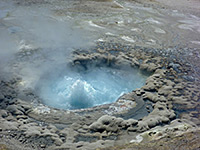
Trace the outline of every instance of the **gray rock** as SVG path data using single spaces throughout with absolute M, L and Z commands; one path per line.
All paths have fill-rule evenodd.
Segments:
M 41 131 L 42 131 L 41 127 L 32 125 L 33 124 L 25 124 L 19 127 L 21 131 L 26 131 L 24 133 L 27 138 L 30 137 L 42 136 L 41 135 Z
M 173 88 L 172 86 L 167 86 L 165 85 L 161 87 L 158 91 L 159 94 L 161 95 L 165 95 L 165 96 L 169 95 Z
M 1 120 L 0 118 L 1 126 L 2 130 L 18 130 L 19 123 L 18 123 L 14 121 L 8 121 L 2 118 Z
M 1 92 L 0 95 L 0 103 L 4 98 L 4 96 Z
M 48 125 L 47 129 L 49 129 L 52 133 L 56 133 L 58 130 L 54 125 L 50 124 L 51 125 Z
M 149 118 L 146 120 L 145 121 L 148 125 L 149 128 L 153 128 L 154 127 L 158 124 L 159 124 L 159 119 L 155 117 L 153 118 Z
M 43 144 L 40 145 L 41 148 L 45 148 L 47 146 Z
M 21 108 L 16 105 L 9 105 L 7 108 L 7 109 L 11 114 L 16 115 L 22 115 L 25 113 L 23 113 Z M 20 109 L 20 110 L 19 111 L 19 109 Z
M 127 119 L 129 120 L 124 120 L 124 122 L 123 123 L 127 126 L 134 126 L 138 124 L 138 121 L 134 119 Z
M 155 84 L 152 82 L 148 82 L 144 87 L 143 85 L 143 89 L 147 91 L 151 91 L 156 89 L 156 84 Z
M 169 62 L 169 66 L 168 64 L 169 68 L 173 68 L 175 71 L 180 72 L 179 68 L 180 66 L 180 65 L 172 62 L 170 64 Z
M 101 117 L 95 122 L 93 123 L 89 126 L 89 129 L 96 132 L 100 132 L 102 133 L 106 131 L 107 133 L 111 132 L 109 133 L 114 133 L 120 131 L 122 129 L 126 129 L 130 127 L 135 127 L 138 123 L 138 121 L 134 119 L 131 119 L 125 120 L 121 118 L 117 118 L 112 116 L 105 115 Z
M 160 65 L 157 65 L 153 63 L 147 63 L 149 64 L 144 63 L 140 65 L 140 69 L 143 70 L 150 72 L 154 72 L 155 70 L 160 68 Z
M 6 110 L 0 110 L 0 116 L 4 118 L 8 116 L 8 114 Z
M 19 115 L 16 117 L 19 121 L 19 119 L 24 119 L 22 120 L 27 119 L 29 118 L 25 115 Z
M 117 118 L 113 116 L 105 115 L 101 117 L 96 121 L 97 122 L 92 123 L 89 127 L 90 130 L 98 132 L 105 132 L 103 131 L 112 132 L 117 132 L 126 125 L 126 124 L 122 118 Z
M 148 124 L 146 124 L 148 123 L 144 121 L 140 121 L 139 123 L 138 121 L 138 126 L 137 130 L 138 132 L 142 132 L 148 130 L 149 128 Z
M 53 143 L 57 146 L 59 146 L 63 144 L 63 141 L 58 137 L 51 137 L 51 139 L 55 142 Z
M 152 128 L 162 123 L 168 123 L 170 120 L 175 118 L 176 116 L 173 110 L 172 110 L 168 108 L 167 107 L 166 103 L 164 102 L 158 102 L 152 107 L 154 107 L 153 111 L 147 116 L 142 119 L 142 120 L 138 122 L 138 127 L 137 131 L 141 132 L 144 131 L 149 130 L 147 129 Z

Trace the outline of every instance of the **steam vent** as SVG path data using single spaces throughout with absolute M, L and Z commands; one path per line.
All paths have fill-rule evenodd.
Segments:
M 153 1 L 149 0 L 136 1 L 124 0 L 62 0 L 0 0 L 0 150 L 132 150 L 136 149 L 145 150 L 195 150 L 200 149 L 200 85 L 200 48 L 200 2 L 193 0 L 157 0 Z

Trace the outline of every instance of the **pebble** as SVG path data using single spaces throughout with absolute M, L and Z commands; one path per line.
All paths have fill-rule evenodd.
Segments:
M 41 148 L 45 148 L 47 146 L 43 144 L 40 145 Z

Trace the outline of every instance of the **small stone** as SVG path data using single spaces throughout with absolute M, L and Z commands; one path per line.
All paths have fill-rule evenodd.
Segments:
M 172 62 L 168 65 L 170 69 L 171 68 L 173 68 L 175 71 L 179 72 L 180 70 L 179 71 L 180 65 Z
M 149 110 L 151 108 L 149 106 L 145 106 L 147 107 L 145 108 Z
M 55 145 L 59 146 L 63 144 L 63 142 L 60 138 L 56 137 L 52 137 L 52 141 L 53 140 Z
M 40 145 L 41 148 L 45 148 L 47 146 L 43 144 Z
M 87 133 L 87 130 L 79 129 L 78 128 L 78 132 L 83 133 Z
M 24 115 L 19 115 L 15 118 L 17 118 L 17 120 L 22 119 L 28 119 L 28 117 Z

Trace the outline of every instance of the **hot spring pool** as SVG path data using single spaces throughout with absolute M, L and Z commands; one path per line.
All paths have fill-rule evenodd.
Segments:
M 48 73 L 44 78 L 39 81 L 37 88 L 40 96 L 44 104 L 55 108 L 64 109 L 77 109 L 88 108 L 104 104 L 108 104 L 113 102 L 117 100 L 120 96 L 133 90 L 142 87 L 145 83 L 145 81 L 148 76 L 142 73 L 137 69 L 130 68 L 122 69 L 118 70 L 118 69 L 103 67 L 97 67 L 99 68 L 94 68 L 90 70 L 80 72 L 72 71 L 65 71 L 61 73 L 56 74 L 52 73 Z

